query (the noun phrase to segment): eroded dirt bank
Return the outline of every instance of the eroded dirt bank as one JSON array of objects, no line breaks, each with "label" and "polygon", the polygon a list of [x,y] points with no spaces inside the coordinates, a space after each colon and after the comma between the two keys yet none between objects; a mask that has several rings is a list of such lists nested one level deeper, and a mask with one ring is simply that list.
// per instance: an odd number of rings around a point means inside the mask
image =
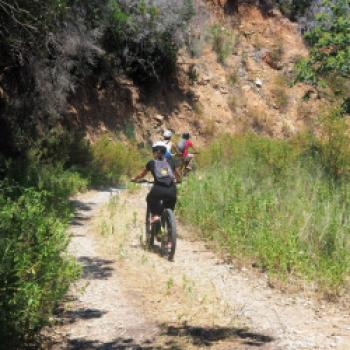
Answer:
[{"label": "eroded dirt bank", "polygon": [[79,284],[70,292],[70,299],[65,305],[60,318],[61,325],[54,329],[54,343],[48,347],[54,349],[198,349],[202,348],[223,349],[316,349],[335,349],[344,350],[350,348],[350,318],[346,312],[338,310],[336,306],[321,305],[300,295],[286,295],[270,288],[264,278],[257,279],[248,272],[239,271],[235,267],[224,263],[204,246],[203,242],[198,241],[187,227],[179,226],[179,240],[174,264],[160,257],[157,251],[149,252],[143,248],[140,239],[143,229],[146,189],[136,193],[96,192],[83,195],[77,201],[77,214],[71,229],[73,239],[70,248],[71,253],[76,256],[83,266],[83,274]]}]

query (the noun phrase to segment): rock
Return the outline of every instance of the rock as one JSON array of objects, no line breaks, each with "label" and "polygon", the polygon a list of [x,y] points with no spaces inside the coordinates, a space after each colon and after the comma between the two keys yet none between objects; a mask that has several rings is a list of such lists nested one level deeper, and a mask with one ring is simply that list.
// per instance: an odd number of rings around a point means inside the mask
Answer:
[{"label": "rock", "polygon": [[158,114],[153,118],[160,122],[164,122],[162,121],[166,118],[165,117],[159,114]]},{"label": "rock", "polygon": [[190,90],[186,92],[186,96],[189,98],[193,101],[198,101],[200,99],[200,95],[198,95],[195,91],[191,90]]},{"label": "rock", "polygon": [[189,104],[185,103],[184,104],[183,106],[184,110],[188,111],[192,111],[193,110],[191,106]]},{"label": "rock", "polygon": [[255,83],[256,87],[261,88],[263,84],[262,80],[258,78],[255,80]]},{"label": "rock", "polygon": [[202,76],[198,82],[198,84],[204,86],[209,84],[211,80],[211,77],[207,76],[203,76],[203,78]]},{"label": "rock", "polygon": [[196,102],[199,101],[200,97],[200,95],[195,93],[194,93],[192,97],[192,101]]},{"label": "rock", "polygon": [[316,90],[310,89],[309,90],[305,92],[304,97],[306,99],[318,99],[318,95],[319,96]]},{"label": "rock", "polygon": [[262,60],[266,63],[272,68],[276,70],[280,70],[284,67],[283,66],[281,62],[277,62],[275,58],[274,60],[272,53],[269,51],[268,50],[262,58]]},{"label": "rock", "polygon": [[222,94],[228,94],[229,93],[226,87],[222,86],[219,88],[219,90],[221,93]]}]

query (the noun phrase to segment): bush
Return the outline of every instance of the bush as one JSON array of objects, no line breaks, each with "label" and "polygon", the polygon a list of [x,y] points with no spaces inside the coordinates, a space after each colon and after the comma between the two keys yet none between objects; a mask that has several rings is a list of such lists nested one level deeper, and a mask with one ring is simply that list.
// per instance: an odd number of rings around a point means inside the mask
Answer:
[{"label": "bush", "polygon": [[235,47],[237,43],[237,39],[231,31],[226,28],[219,25],[213,25],[210,29],[209,35],[209,39],[211,40],[213,49],[216,53],[218,62],[224,64],[227,58],[232,54]]},{"label": "bush", "polygon": [[348,213],[350,207],[349,184],[346,178],[335,180],[325,170],[317,155],[313,157],[313,152],[309,141],[304,138],[288,141],[278,141],[254,135],[247,135],[239,137],[224,136],[199,155],[199,165],[206,170],[201,181],[193,177],[185,185],[182,192],[179,208],[184,220],[200,227],[205,237],[217,241],[233,256],[245,258],[249,257],[258,266],[272,274],[287,278],[290,274],[315,281],[320,288],[328,292],[335,293],[339,292],[346,281],[350,270],[350,255],[347,247],[350,224]]},{"label": "bush", "polygon": [[52,199],[45,191],[39,192],[32,189],[25,189],[18,199],[11,199],[4,195],[0,195],[0,229],[1,233],[0,242],[0,337],[3,345],[10,341],[20,343],[28,339],[47,322],[54,308],[66,292],[71,282],[77,278],[78,274],[77,265],[66,255],[66,249],[68,242],[68,237],[65,233],[66,225],[66,220],[58,219],[55,213],[49,209],[48,203]]},{"label": "bush", "polygon": [[332,179],[338,179],[343,175],[348,175],[350,168],[350,154],[349,152],[350,140],[347,123],[344,117],[344,113],[341,108],[337,108],[328,113],[325,113],[319,120],[321,134],[322,134],[320,138],[313,137],[313,142],[312,146],[314,151],[319,156],[319,160],[323,168],[329,175]]},{"label": "bush", "polygon": [[160,1],[139,1],[133,0],[128,2],[120,1],[111,1],[109,9],[109,23],[104,40],[106,49],[116,55],[121,63],[121,69],[133,77],[136,81],[146,81],[163,78],[167,74],[173,73],[176,63],[176,55],[178,50],[184,43],[184,35],[190,20],[194,13],[193,0],[179,0],[173,1],[170,7],[168,2]]},{"label": "bush", "polygon": [[142,167],[142,152],[135,146],[131,144],[124,144],[114,140],[110,137],[104,136],[97,140],[97,141],[92,147],[93,160],[91,165],[92,169],[92,182],[99,185],[108,183],[117,184],[121,179],[122,175],[131,175],[137,169]]}]

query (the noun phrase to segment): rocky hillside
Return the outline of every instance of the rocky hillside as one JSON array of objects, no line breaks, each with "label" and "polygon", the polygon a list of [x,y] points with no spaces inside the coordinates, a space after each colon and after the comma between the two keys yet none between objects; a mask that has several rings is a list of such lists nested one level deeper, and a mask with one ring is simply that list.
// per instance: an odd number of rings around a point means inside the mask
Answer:
[{"label": "rocky hillside", "polygon": [[148,143],[155,139],[168,127],[177,133],[190,129],[199,142],[207,141],[217,134],[223,132],[238,133],[249,130],[277,137],[288,137],[303,129],[311,120],[321,103],[315,91],[301,84],[293,85],[293,69],[295,60],[308,54],[297,24],[289,20],[276,9],[265,16],[257,6],[249,5],[240,6],[238,15],[225,15],[222,3],[209,2],[204,5],[197,2],[197,17],[191,27],[188,42],[188,48],[182,49],[178,55],[176,79],[160,83],[156,86],[137,86],[129,79],[120,77],[97,84],[91,81],[78,91],[72,99],[68,112],[72,119],[86,126],[90,138],[94,139],[99,132],[119,130],[127,138],[134,138],[140,143]]}]

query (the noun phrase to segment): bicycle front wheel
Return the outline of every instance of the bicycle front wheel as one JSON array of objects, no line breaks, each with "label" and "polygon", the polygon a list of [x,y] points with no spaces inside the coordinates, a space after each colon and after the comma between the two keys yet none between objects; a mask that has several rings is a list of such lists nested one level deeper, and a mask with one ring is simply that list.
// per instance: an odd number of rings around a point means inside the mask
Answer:
[{"label": "bicycle front wheel", "polygon": [[166,209],[163,211],[161,223],[162,224],[163,236],[161,246],[161,252],[163,256],[167,256],[169,261],[172,261],[174,258],[176,247],[176,222],[174,212],[170,209]]}]

